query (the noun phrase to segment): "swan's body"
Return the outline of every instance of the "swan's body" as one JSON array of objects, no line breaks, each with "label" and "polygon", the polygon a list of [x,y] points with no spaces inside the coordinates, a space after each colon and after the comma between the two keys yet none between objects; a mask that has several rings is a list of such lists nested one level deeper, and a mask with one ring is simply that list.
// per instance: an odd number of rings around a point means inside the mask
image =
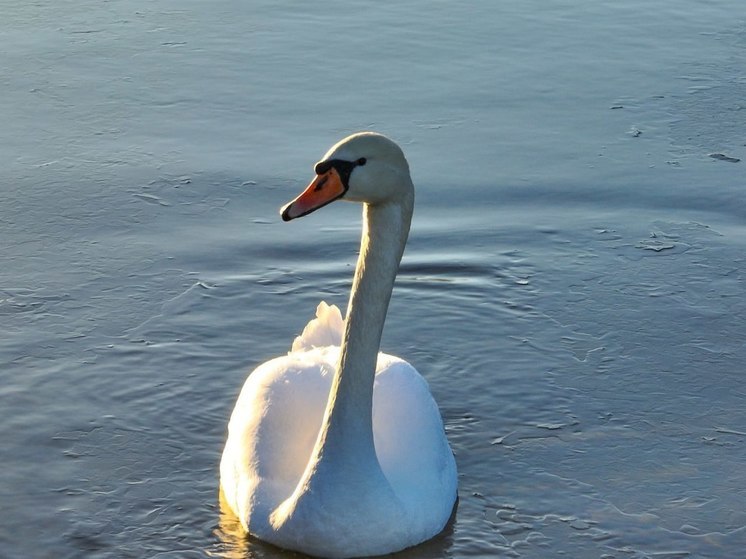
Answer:
[{"label": "swan's body", "polygon": [[233,413],[221,464],[221,488],[226,501],[252,535],[281,547],[323,557],[352,557],[390,553],[423,542],[442,531],[454,507],[457,486],[455,461],[446,440],[440,415],[424,379],[405,361],[379,352],[380,339],[394,281],[409,230],[414,194],[406,160],[397,145],[379,134],[365,133],[350,136],[333,147],[316,167],[318,176],[300,196],[283,209],[285,221],[307,214],[339,197],[365,203],[363,237],[345,324],[337,308],[319,304],[316,319],[310,322],[288,355],[260,365],[247,379]]}]

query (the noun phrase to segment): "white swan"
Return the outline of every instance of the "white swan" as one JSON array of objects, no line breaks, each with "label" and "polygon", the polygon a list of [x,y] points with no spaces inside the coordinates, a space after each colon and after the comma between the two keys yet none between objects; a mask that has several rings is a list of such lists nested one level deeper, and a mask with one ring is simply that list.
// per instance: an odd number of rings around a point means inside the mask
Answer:
[{"label": "white swan", "polygon": [[416,545],[438,534],[446,525],[455,504],[457,489],[456,464],[444,433],[441,417],[424,379],[409,363],[378,351],[392,288],[409,231],[414,195],[408,164],[399,146],[384,136],[366,131],[347,137],[333,147],[315,167],[317,175],[304,192],[281,210],[285,221],[306,215],[338,198],[364,203],[363,236],[345,323],[338,309],[321,302],[315,317],[293,344],[290,354],[262,364],[248,377],[233,411],[220,469],[223,498],[250,534],[280,547],[323,557],[354,557],[385,554]]}]

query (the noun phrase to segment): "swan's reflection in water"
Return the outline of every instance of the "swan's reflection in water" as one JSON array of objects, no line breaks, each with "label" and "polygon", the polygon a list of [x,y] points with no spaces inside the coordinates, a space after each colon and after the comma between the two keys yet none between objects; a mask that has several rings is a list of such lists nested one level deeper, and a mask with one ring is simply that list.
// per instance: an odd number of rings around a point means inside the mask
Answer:
[{"label": "swan's reflection in water", "polygon": [[259,556],[250,552],[250,542],[238,519],[227,504],[222,491],[219,491],[219,512],[218,525],[214,532],[216,536],[222,544],[222,552],[216,555],[227,559],[243,559]]},{"label": "swan's reflection in water", "polygon": [[[222,491],[220,491],[219,502],[219,513],[218,526],[214,533],[222,543],[222,550],[214,556],[226,559],[274,559],[307,557],[301,553],[286,551],[251,537],[244,531],[239,520],[234,514],[224,499]],[[453,545],[455,523],[458,504],[457,500],[450,518],[443,531],[435,537],[417,546],[386,556],[397,559],[431,559],[435,557],[452,557],[451,549]]]}]

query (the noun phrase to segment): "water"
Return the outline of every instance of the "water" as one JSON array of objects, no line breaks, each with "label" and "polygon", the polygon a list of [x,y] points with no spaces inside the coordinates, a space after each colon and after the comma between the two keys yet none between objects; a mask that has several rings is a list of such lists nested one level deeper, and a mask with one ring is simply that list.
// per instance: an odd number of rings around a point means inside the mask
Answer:
[{"label": "water", "polygon": [[361,2],[280,5],[256,2],[3,2],[0,35],[4,71],[0,80],[1,189],[0,337],[2,450],[0,557],[283,557],[287,554],[241,536],[218,502],[217,468],[228,416],[244,377],[255,364],[286,351],[321,299],[344,306],[359,238],[359,208],[339,203],[293,224],[281,224],[276,211],[305,185],[314,163],[334,141],[355,130],[373,128],[397,138],[409,156],[418,193],[415,221],[384,334],[384,349],[409,359],[426,377],[441,408],[460,471],[460,506],[446,534],[400,557],[735,557],[746,543],[745,314],[746,19],[740,2],[536,2],[410,3],[382,8]]}]

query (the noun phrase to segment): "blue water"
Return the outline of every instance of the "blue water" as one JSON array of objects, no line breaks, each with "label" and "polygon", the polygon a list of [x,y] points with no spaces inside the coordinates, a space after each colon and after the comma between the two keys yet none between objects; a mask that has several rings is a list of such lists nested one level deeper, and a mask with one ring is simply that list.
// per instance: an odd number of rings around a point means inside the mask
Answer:
[{"label": "blue water", "polygon": [[417,1],[389,7],[362,2],[288,3],[114,0],[0,4],[0,42],[4,70],[0,78],[0,335],[2,451],[0,553],[2,557],[282,557],[290,555],[244,537],[219,505],[217,469],[228,417],[245,376],[256,364],[287,351],[321,299],[345,306],[358,244],[359,207],[340,203],[291,224],[281,223],[277,210],[311,179],[312,166],[333,142],[358,129],[375,129],[396,138],[409,157],[417,190],[415,219],[384,334],[384,350],[409,359],[428,380],[441,409],[460,472],[460,506],[446,534],[400,557],[733,558],[746,546],[746,344],[746,203],[746,16],[740,1],[437,3]]}]

